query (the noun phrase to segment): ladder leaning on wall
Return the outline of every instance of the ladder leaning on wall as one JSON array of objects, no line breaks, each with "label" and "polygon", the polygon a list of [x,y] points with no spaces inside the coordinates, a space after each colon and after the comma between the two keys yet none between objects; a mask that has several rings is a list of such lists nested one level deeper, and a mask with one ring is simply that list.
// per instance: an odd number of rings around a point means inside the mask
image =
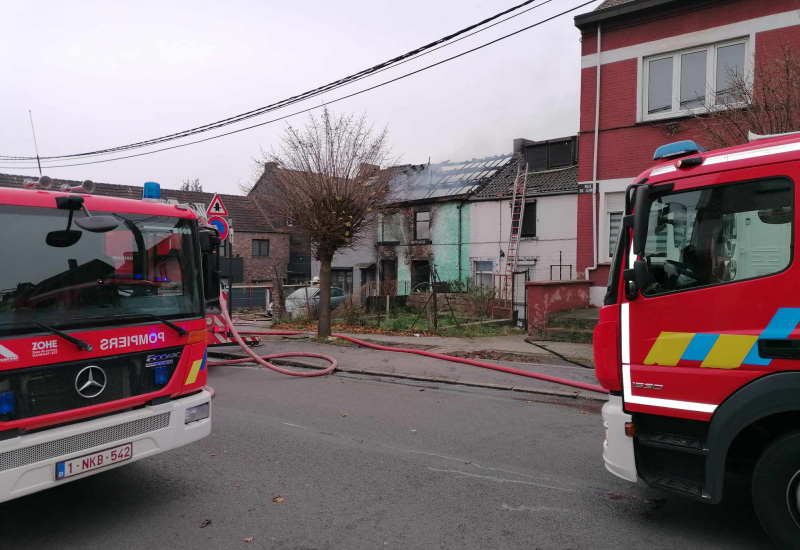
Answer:
[{"label": "ladder leaning on wall", "polygon": [[514,183],[511,205],[511,224],[508,244],[506,250],[505,271],[500,282],[499,299],[513,301],[513,279],[518,263],[518,252],[521,228],[524,216],[528,166],[524,161],[520,161]]}]

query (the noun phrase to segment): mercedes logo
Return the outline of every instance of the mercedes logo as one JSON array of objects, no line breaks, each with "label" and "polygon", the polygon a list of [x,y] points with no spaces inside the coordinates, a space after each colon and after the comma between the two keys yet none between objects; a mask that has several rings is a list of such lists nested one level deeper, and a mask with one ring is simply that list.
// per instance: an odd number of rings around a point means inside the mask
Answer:
[{"label": "mercedes logo", "polygon": [[106,373],[99,366],[90,365],[80,370],[75,379],[75,388],[78,394],[83,397],[88,399],[97,397],[103,392],[107,383]]}]

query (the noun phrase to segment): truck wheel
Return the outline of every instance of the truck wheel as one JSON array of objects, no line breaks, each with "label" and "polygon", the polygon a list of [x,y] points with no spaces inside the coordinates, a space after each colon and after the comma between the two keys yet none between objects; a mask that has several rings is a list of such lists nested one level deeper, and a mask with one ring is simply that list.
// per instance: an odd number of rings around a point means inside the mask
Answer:
[{"label": "truck wheel", "polygon": [[762,526],[773,541],[782,549],[800,549],[800,431],[794,431],[780,437],[771,443],[764,451],[756,464],[752,478],[752,493],[755,510]]}]

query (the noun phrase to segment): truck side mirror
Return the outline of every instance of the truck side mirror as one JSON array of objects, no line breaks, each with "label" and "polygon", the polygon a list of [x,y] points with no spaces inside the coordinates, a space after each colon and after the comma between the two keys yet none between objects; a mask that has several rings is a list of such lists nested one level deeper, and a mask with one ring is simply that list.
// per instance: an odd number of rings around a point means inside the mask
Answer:
[{"label": "truck side mirror", "polygon": [[647,185],[643,185],[636,188],[634,217],[633,224],[633,249],[635,254],[640,255],[644,255],[647,236],[650,207],[650,187]]},{"label": "truck side mirror", "polygon": [[634,263],[633,268],[624,270],[623,273],[623,278],[628,284],[628,297],[635,296],[636,292],[646,288],[649,282],[649,272],[646,260],[636,260]]},{"label": "truck side mirror", "polygon": [[200,249],[202,253],[210,253],[217,249],[222,242],[216,229],[212,228],[202,228],[199,232]]}]

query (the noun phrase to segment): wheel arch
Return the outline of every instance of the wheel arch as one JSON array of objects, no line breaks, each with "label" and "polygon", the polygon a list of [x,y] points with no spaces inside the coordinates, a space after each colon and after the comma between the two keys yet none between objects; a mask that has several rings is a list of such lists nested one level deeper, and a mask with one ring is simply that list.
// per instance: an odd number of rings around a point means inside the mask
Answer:
[{"label": "wheel arch", "polygon": [[[722,500],[724,479],[729,453],[734,442],[754,427],[772,426],[778,427],[791,420],[791,413],[800,413],[800,372],[781,372],[762,377],[741,388],[718,407],[711,420],[707,441],[707,445],[711,452],[706,462],[705,471],[705,489],[712,502],[717,503]],[[795,429],[800,428],[800,422],[789,427]]]}]

